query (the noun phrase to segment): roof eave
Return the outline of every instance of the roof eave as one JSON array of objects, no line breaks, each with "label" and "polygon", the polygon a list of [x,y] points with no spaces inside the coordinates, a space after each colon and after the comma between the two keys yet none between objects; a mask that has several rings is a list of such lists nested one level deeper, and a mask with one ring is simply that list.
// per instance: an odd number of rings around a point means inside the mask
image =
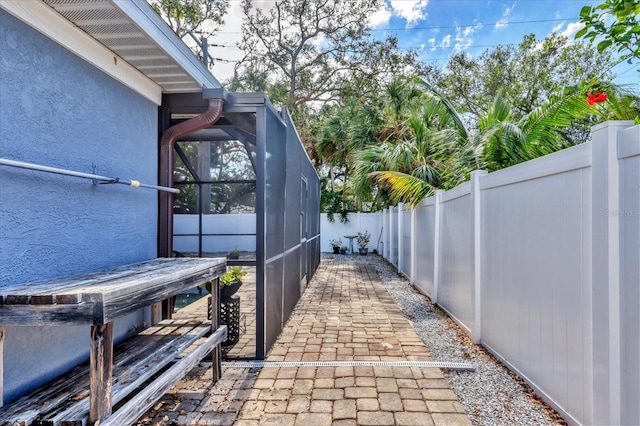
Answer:
[{"label": "roof eave", "polygon": [[163,50],[170,56],[195,80],[201,82],[203,89],[213,89],[222,88],[222,86],[218,81],[198,59],[189,48],[169,27],[157,14],[145,0],[110,0],[113,5],[126,15]]}]

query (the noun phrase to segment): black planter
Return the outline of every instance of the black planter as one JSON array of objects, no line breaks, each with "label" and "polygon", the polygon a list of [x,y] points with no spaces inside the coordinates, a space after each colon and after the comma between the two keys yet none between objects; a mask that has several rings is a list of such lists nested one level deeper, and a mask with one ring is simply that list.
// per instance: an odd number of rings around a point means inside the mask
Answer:
[{"label": "black planter", "polygon": [[240,281],[236,281],[231,284],[227,286],[224,286],[220,287],[220,295],[221,299],[228,299],[238,291],[242,284],[242,282]]},{"label": "black planter", "polygon": [[339,254],[340,251],[340,247],[335,247],[331,248],[333,249],[333,254]]},{"label": "black planter", "polygon": [[366,248],[359,248],[359,251],[360,255],[367,255],[368,253],[368,248],[364,247]]}]

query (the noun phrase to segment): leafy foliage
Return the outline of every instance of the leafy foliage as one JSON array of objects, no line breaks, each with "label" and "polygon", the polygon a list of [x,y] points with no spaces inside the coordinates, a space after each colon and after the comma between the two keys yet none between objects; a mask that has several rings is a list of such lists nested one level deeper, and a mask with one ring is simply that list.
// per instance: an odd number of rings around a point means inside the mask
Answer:
[{"label": "leafy foliage", "polygon": [[165,21],[180,38],[184,38],[190,31],[192,37],[196,38],[195,33],[199,34],[200,38],[199,44],[192,48],[202,61],[203,58],[202,43],[206,43],[207,38],[211,36],[225,23],[224,19],[229,7],[229,0],[147,0],[151,6]]},{"label": "leafy foliage", "polygon": [[240,266],[231,266],[225,273],[220,276],[220,287],[228,286],[238,281],[242,282],[242,278],[248,273]]},{"label": "leafy foliage", "polygon": [[403,52],[398,47],[398,41],[393,36],[383,40],[371,39],[368,24],[368,17],[380,8],[381,0],[337,0],[333,1],[313,0],[277,0],[272,8],[266,9],[255,6],[253,0],[243,0],[243,38],[238,46],[245,51],[245,57],[236,65],[235,74],[230,86],[233,90],[252,91],[259,90],[267,92],[274,104],[288,107],[296,121],[304,123],[318,104],[330,102],[341,102],[356,93],[361,93],[375,83],[398,73],[403,69],[417,64],[417,54],[412,51]]},{"label": "leafy foliage", "polygon": [[[445,103],[433,96],[428,96],[419,86],[426,83],[409,79],[397,79],[386,86],[381,112],[384,119],[366,146],[360,147],[351,154],[353,161],[353,191],[358,197],[371,201],[375,209],[399,202],[412,202],[432,194],[435,189],[452,187],[462,180],[467,168],[459,162],[457,154],[460,138],[465,139],[466,129],[461,125],[460,117],[450,114]],[[358,128],[357,121],[352,126]]]},{"label": "leafy foliage", "polygon": [[607,0],[596,6],[584,6],[580,13],[580,22],[586,26],[575,34],[575,39],[583,38],[588,40],[592,43],[597,40],[597,51],[601,53],[610,47],[615,48],[621,55],[621,59],[630,61],[634,58],[640,60],[640,0]]},{"label": "leafy foliage", "polygon": [[525,36],[520,44],[499,46],[473,58],[464,53],[455,54],[450,59],[444,72],[430,72],[424,75],[427,80],[452,102],[453,106],[462,113],[471,113],[478,118],[486,112],[487,104],[501,92],[512,107],[512,114],[516,120],[529,113],[547,99],[552,94],[565,87],[572,86],[581,81],[589,81],[596,77],[602,80],[610,80],[612,76],[609,70],[615,64],[608,51],[599,52],[581,44],[570,44],[566,37],[553,33],[539,41],[533,34]]},{"label": "leafy foliage", "polygon": [[337,214],[341,223],[345,224],[349,221],[348,216],[349,212],[356,210],[352,201],[341,192],[328,190],[324,189],[321,193],[321,211],[327,213],[327,218],[332,224],[335,220],[335,215]]},{"label": "leafy foliage", "polygon": [[[224,18],[229,6],[229,0],[218,0],[214,1],[208,0],[148,0],[152,8],[161,16],[162,16],[176,34],[181,37],[185,36],[188,30],[196,31],[203,30],[203,24],[214,24],[216,28],[224,25]],[[214,33],[210,28],[206,34],[210,35]]]}]

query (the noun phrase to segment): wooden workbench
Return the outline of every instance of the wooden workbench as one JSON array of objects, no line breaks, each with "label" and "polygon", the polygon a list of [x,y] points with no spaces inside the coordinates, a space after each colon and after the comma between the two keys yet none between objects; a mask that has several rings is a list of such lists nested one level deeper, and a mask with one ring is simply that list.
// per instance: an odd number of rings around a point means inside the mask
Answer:
[{"label": "wooden workbench", "polygon": [[[217,279],[226,269],[226,258],[159,258],[102,271],[0,288],[0,379],[3,373],[2,354],[5,326],[59,326],[67,324],[86,324],[91,326],[90,343],[90,402],[88,419],[90,424],[101,421],[112,413],[113,340],[113,321],[117,318],[136,310],[171,297],[203,283],[214,282],[211,308],[216,311],[218,290]],[[220,353],[216,346],[214,350],[214,381],[220,376]],[[217,312],[212,312],[212,332],[218,331]],[[2,387],[0,381],[0,404],[2,400]]]}]

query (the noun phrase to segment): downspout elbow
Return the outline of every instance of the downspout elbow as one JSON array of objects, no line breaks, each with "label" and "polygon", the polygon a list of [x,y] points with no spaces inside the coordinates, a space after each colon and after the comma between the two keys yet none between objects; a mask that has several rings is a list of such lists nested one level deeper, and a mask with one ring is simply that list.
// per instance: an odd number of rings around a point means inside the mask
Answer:
[{"label": "downspout elbow", "polygon": [[[207,110],[201,114],[171,127],[164,132],[160,141],[160,186],[172,187],[173,183],[173,152],[175,142],[181,138],[213,125],[218,121],[222,114],[224,103],[223,99],[210,99]],[[159,194],[159,212],[158,257],[172,257],[173,220],[173,194],[164,192]]]}]

